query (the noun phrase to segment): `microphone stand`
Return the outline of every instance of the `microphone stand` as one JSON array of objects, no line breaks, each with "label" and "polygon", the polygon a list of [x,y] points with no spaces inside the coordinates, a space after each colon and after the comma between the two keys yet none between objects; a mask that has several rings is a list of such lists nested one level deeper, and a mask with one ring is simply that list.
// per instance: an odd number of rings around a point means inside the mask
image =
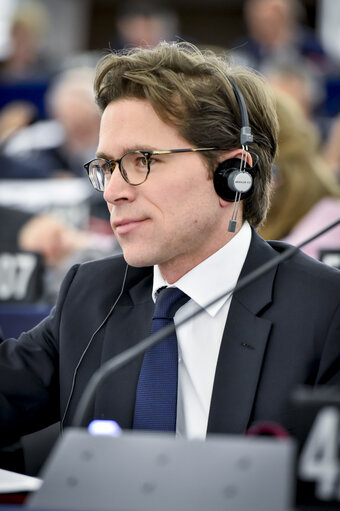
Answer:
[{"label": "microphone stand", "polygon": [[[157,332],[147,337],[137,344],[105,362],[91,377],[81,397],[75,413],[72,425],[74,427],[87,427],[88,422],[89,411],[99,385],[113,372],[117,370],[154,345],[170,334],[175,330],[174,324],[170,324]],[[301,248],[335,227],[340,223],[340,218],[303,242],[296,246],[292,246],[280,254],[247,275],[238,282],[235,286],[230,288],[211,301],[207,306],[213,305],[228,295],[239,291],[280,263],[290,258]],[[200,314],[203,309],[197,307],[197,310],[182,318],[177,324],[178,327]]]}]

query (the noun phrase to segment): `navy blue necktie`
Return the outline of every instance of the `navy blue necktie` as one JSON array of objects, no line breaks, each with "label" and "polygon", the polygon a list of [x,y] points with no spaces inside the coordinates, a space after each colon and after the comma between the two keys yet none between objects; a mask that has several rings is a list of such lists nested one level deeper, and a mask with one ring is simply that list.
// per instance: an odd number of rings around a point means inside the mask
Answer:
[{"label": "navy blue necktie", "polygon": [[[177,393],[178,367],[178,356],[177,337],[175,331],[145,352],[138,383],[136,395],[133,429],[147,430],[176,431]],[[164,288],[159,293],[156,302],[152,323],[151,334],[157,331],[173,322],[173,318],[176,312],[190,298],[177,288]]]}]

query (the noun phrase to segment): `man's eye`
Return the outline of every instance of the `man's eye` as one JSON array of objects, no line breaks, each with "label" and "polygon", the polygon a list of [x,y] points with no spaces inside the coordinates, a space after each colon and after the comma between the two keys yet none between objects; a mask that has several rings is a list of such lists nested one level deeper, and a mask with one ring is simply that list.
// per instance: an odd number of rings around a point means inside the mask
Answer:
[{"label": "man's eye", "polygon": [[106,162],[107,163],[104,163],[101,167],[104,173],[104,174],[108,176],[112,174],[112,169],[110,164]]},{"label": "man's eye", "polygon": [[148,158],[140,156],[142,157],[136,157],[135,164],[136,166],[142,168],[147,168],[149,163],[150,167],[156,163],[157,163],[158,160],[156,158],[152,157]]},{"label": "man's eye", "polygon": [[[135,159],[135,164],[138,166],[143,167],[147,167],[148,163],[148,161],[146,157],[144,157],[140,156]],[[151,164],[151,161],[150,162]]]}]

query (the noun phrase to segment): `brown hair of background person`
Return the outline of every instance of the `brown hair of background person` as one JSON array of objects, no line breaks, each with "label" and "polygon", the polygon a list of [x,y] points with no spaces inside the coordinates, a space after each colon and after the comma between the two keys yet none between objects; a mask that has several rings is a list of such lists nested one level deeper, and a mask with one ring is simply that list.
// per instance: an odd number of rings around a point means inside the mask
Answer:
[{"label": "brown hair of background person", "polygon": [[[244,199],[243,219],[248,221],[253,227],[257,227],[265,218],[269,203],[271,172],[271,162],[276,152],[277,142],[277,123],[275,111],[269,92],[264,92],[265,84],[259,76],[247,69],[239,67],[229,67],[228,62],[208,51],[202,52],[189,43],[174,44],[162,43],[152,50],[138,48],[125,53],[111,53],[105,56],[98,65],[95,83],[96,100],[102,112],[111,101],[126,98],[147,99],[163,121],[175,127],[181,136],[195,147],[216,147],[226,150],[230,150],[240,147],[240,129],[241,125],[240,110],[232,87],[224,73],[230,76],[242,93],[247,108],[254,141],[250,149],[259,156],[259,161],[254,180],[254,190],[250,198]],[[220,155],[218,151],[203,154],[212,175]]]},{"label": "brown hair of background person", "polygon": [[276,160],[277,175],[272,196],[272,200],[265,224],[260,230],[260,235],[266,239],[281,239],[288,235],[294,227],[311,209],[319,200],[325,197],[340,197],[340,189],[323,156],[318,132],[315,126],[308,120],[297,102],[285,93],[276,91],[276,107],[279,123],[279,148]]}]

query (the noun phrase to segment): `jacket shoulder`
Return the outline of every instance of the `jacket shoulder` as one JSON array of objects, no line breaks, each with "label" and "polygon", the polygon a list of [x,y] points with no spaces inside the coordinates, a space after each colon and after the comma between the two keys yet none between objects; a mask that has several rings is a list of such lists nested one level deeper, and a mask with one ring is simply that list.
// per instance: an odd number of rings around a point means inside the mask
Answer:
[{"label": "jacket shoulder", "polygon": [[82,288],[93,292],[97,289],[104,293],[106,289],[110,294],[116,290],[121,288],[123,280],[125,281],[124,288],[129,289],[148,276],[152,275],[153,267],[133,267],[128,265],[121,254],[82,263],[76,267],[72,285],[81,285]]},{"label": "jacket shoulder", "polygon": [[[328,265],[315,259],[298,249],[291,258],[289,258],[280,264],[280,269],[282,273],[289,272],[290,277],[295,279],[301,284],[308,281],[313,282],[314,291],[319,290],[320,292],[324,285],[330,290],[332,288],[340,290],[340,271],[336,268]],[[269,241],[268,244],[274,249],[277,254],[284,254],[285,251],[291,249],[292,245],[288,243],[279,241]]]}]

